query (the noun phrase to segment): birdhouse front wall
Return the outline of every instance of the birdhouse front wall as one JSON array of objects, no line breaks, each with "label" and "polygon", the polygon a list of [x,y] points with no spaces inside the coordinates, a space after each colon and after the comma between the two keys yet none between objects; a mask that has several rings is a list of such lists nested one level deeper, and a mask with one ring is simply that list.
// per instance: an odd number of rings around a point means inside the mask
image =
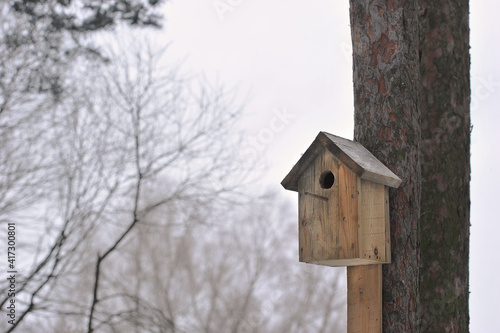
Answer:
[{"label": "birdhouse front wall", "polygon": [[299,261],[331,266],[347,266],[390,262],[389,206],[388,188],[382,184],[359,178],[352,170],[340,161],[329,151],[325,149],[315,159],[302,174],[298,180],[299,204]]},{"label": "birdhouse front wall", "polygon": [[358,207],[357,176],[334,156],[325,149],[310,165],[300,177],[298,182],[299,194],[299,261],[334,266],[346,265],[343,259],[359,258],[358,233]]}]

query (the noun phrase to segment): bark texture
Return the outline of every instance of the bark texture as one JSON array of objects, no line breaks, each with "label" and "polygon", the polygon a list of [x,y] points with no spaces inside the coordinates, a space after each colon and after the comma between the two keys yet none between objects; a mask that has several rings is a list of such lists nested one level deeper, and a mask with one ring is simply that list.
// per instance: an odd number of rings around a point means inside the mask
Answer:
[{"label": "bark texture", "polygon": [[384,332],[417,332],[420,324],[419,305],[419,270],[418,225],[420,213],[420,169],[419,154],[421,138],[419,120],[419,85],[420,77],[418,47],[418,4],[417,0],[404,2],[388,0],[371,1],[365,0],[350,0],[350,16],[353,47],[355,123],[354,139],[363,145],[403,180],[399,189],[390,191],[392,265],[383,265],[383,322]]},{"label": "bark texture", "polygon": [[470,73],[468,0],[451,1],[417,0],[402,1],[390,0],[350,0],[351,25],[353,48],[355,123],[354,137],[398,175],[403,181],[401,188],[390,191],[392,264],[383,266],[383,332],[468,332],[469,321],[468,306],[469,215],[470,199],[469,191],[470,173]]},{"label": "bark texture", "polygon": [[421,223],[420,227],[422,332],[469,332],[468,298],[469,300],[469,231],[470,193],[469,189],[470,177],[470,79],[469,34],[469,8],[467,0],[442,1],[420,0],[420,19],[421,94],[422,170]]}]

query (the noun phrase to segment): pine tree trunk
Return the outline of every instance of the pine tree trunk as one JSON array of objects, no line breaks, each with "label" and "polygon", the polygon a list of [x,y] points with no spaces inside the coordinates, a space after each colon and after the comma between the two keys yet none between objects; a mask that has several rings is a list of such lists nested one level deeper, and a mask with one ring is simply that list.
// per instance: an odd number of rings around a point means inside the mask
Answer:
[{"label": "pine tree trunk", "polygon": [[420,300],[422,308],[422,332],[469,332],[468,302],[469,298],[469,227],[470,197],[469,187],[470,179],[470,68],[469,45],[469,9],[467,0],[444,1],[420,0],[421,107],[422,161],[422,182],[420,235],[421,291]]},{"label": "pine tree trunk", "polygon": [[355,125],[354,138],[365,146],[404,181],[399,189],[390,191],[392,263],[383,267],[383,332],[468,332],[468,275],[470,142],[469,99],[468,8],[467,1],[451,4],[445,1],[350,0],[351,27],[353,46]]}]

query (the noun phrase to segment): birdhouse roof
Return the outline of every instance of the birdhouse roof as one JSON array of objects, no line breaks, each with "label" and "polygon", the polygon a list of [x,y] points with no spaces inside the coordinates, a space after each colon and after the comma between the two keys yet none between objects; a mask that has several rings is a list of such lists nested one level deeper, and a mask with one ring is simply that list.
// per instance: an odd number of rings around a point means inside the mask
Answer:
[{"label": "birdhouse roof", "polygon": [[401,179],[397,176],[364,147],[359,143],[324,132],[320,132],[313,142],[281,183],[283,187],[289,190],[298,191],[298,180],[302,174],[316,158],[320,154],[325,150],[329,151],[341,162],[353,171],[358,177],[395,188],[399,187],[401,183]]}]

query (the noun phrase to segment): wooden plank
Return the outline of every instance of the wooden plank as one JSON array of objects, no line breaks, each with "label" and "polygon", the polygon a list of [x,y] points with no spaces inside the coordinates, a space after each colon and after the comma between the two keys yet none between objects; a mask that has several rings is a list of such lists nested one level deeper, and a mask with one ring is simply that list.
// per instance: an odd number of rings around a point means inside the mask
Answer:
[{"label": "wooden plank", "polygon": [[386,186],[365,180],[358,180],[360,193],[359,202],[359,234],[360,259],[373,260],[383,263],[390,262],[390,252],[387,256],[387,251],[391,249],[387,247],[386,239],[388,231],[387,221],[388,211],[388,200],[386,197]]},{"label": "wooden plank", "polygon": [[281,182],[282,186],[286,189],[298,192],[300,187],[299,185],[300,179],[305,171],[309,168],[309,165],[315,161],[319,155],[321,155],[324,150],[324,146],[316,139],[311,145],[302,155],[299,160]]},{"label": "wooden plank", "polygon": [[347,165],[363,179],[372,181],[396,188],[401,184],[401,179],[397,176],[363,146],[360,143],[346,139],[321,131],[316,140],[322,141],[324,145],[338,157],[340,161]]},{"label": "wooden plank", "polygon": [[385,186],[384,193],[385,217],[385,254],[386,256],[385,261],[386,263],[390,263],[392,262],[391,253],[391,245],[390,224],[390,218],[389,197],[389,188]]},{"label": "wooden plank", "polygon": [[[303,173],[299,180],[299,261],[312,263],[320,261],[338,258],[338,251],[339,225],[338,221],[334,218],[338,216],[338,163],[334,156],[326,151],[316,158]],[[322,188],[319,181],[321,174],[328,171],[332,172],[334,180],[333,187],[326,189]]]},{"label": "wooden plank", "polygon": [[377,265],[357,266],[347,267],[348,300],[347,313],[348,316],[347,327],[347,333],[382,333],[382,264],[375,264]]},{"label": "wooden plank", "polygon": [[343,164],[339,162],[339,206],[338,217],[340,226],[339,233],[339,259],[355,258],[359,258],[358,229],[358,202],[357,177],[355,173],[353,172]]},{"label": "wooden plank", "polygon": [[377,159],[365,148],[359,143],[324,132],[320,132],[312,143],[292,169],[282,181],[282,186],[288,190],[299,191],[300,187],[298,183],[301,176],[313,161],[323,152],[325,148],[360,177],[364,179],[373,181],[397,188],[402,181],[392,171],[385,166]]},{"label": "wooden plank", "polygon": [[322,260],[318,260],[310,262],[314,264],[335,267],[357,266],[364,265],[368,265],[379,264],[380,262],[381,261],[372,260],[368,260],[357,258],[351,258],[347,259],[340,259]]}]

